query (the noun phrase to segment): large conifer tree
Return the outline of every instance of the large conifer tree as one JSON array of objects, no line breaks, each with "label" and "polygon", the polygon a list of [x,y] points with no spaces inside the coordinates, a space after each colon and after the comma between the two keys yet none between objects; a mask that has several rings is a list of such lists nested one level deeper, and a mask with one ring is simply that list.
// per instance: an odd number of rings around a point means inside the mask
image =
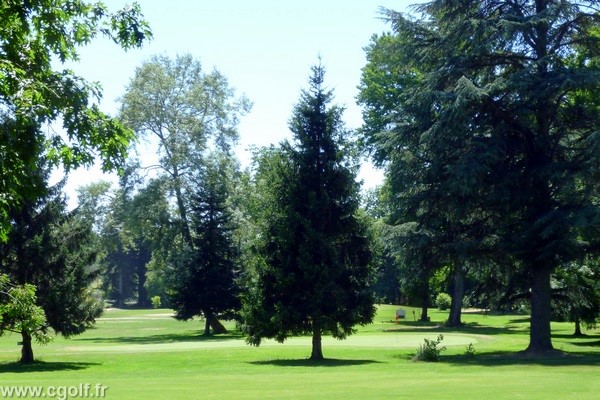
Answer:
[{"label": "large conifer tree", "polygon": [[[367,132],[380,157],[388,161],[399,210],[415,210],[412,221],[423,230],[444,226],[431,221],[455,221],[439,232],[448,232],[460,227],[465,258],[485,255],[511,264],[530,279],[532,317],[528,352],[537,353],[552,350],[550,326],[551,310],[551,275],[557,268],[596,250],[595,238],[583,234],[598,228],[600,222],[597,198],[598,155],[600,118],[597,95],[600,84],[600,70],[589,60],[598,56],[600,41],[596,31],[600,21],[597,1],[431,1],[415,8],[423,16],[418,20],[387,10],[396,37],[387,50],[392,52],[397,77],[392,107],[386,99],[378,100],[372,80],[367,74],[363,100],[375,119],[377,133]],[[441,199],[446,199],[446,207],[439,207]],[[385,72],[391,68],[380,64]],[[365,72],[378,70],[373,66]]]},{"label": "large conifer tree", "polygon": [[350,160],[343,147],[347,138],[341,119],[343,109],[330,105],[333,93],[324,87],[324,67],[313,67],[309,90],[303,91],[290,119],[290,128],[294,136],[294,144],[284,144],[283,152],[289,159],[283,157],[273,158],[279,165],[270,169],[276,173],[272,176],[270,199],[260,252],[264,261],[258,268],[244,308],[244,314],[249,343],[259,345],[263,338],[275,338],[282,343],[290,335],[312,334],[312,359],[323,359],[321,335],[328,332],[340,340],[353,332],[353,325],[370,323],[374,314],[373,298],[370,285],[371,273],[369,264],[371,256],[366,237],[366,228],[355,216],[358,206],[358,187]]},{"label": "large conifer tree", "polygon": [[[95,264],[97,251],[94,247],[92,227],[90,223],[77,215],[77,211],[68,212],[65,198],[61,191],[61,185],[46,189],[45,195],[35,202],[28,202],[21,208],[10,212],[12,229],[6,243],[0,244],[0,272],[8,275],[15,285],[32,285],[36,287],[37,304],[45,313],[47,324],[41,328],[44,333],[51,329],[65,337],[80,334],[95,323],[95,319],[101,315],[104,303],[92,295],[90,286],[97,275]],[[23,341],[21,362],[33,362],[32,332],[23,329],[21,333]],[[43,176],[39,171],[32,174]]]}]

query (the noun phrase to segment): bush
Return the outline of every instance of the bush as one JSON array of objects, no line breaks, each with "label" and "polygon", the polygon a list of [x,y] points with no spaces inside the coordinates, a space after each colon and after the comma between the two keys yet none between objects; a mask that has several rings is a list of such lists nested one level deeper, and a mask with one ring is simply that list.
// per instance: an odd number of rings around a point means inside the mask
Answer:
[{"label": "bush", "polygon": [[470,344],[466,347],[466,350],[465,355],[469,357],[474,357],[476,353],[476,351],[474,346],[472,343],[468,343]]},{"label": "bush", "polygon": [[159,296],[153,296],[151,299],[151,300],[153,307],[153,308],[157,309],[161,307],[161,297]]},{"label": "bush", "polygon": [[435,362],[439,360],[440,355],[442,351],[446,350],[446,346],[438,347],[443,340],[443,336],[441,333],[436,340],[424,339],[425,343],[419,346],[415,355],[413,359],[416,361],[424,361]]},{"label": "bush", "polygon": [[439,310],[443,311],[448,309],[451,305],[451,296],[445,293],[440,293],[436,298],[436,305]]}]

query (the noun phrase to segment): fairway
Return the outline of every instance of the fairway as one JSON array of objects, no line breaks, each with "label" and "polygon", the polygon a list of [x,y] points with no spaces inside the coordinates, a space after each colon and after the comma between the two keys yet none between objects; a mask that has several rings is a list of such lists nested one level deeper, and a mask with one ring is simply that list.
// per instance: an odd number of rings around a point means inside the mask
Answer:
[{"label": "fairway", "polygon": [[[128,352],[138,353],[147,352],[196,350],[204,350],[224,348],[239,348],[248,346],[243,339],[226,339],[216,340],[207,340],[161,343],[91,346],[69,346],[67,342],[64,347],[58,347],[54,350],[61,353],[94,352],[109,352],[113,353]],[[323,341],[323,345],[327,347],[368,347],[398,349],[415,348],[422,343],[424,338],[435,339],[437,335],[405,334],[375,335],[352,336],[342,341],[327,337]],[[283,345],[272,340],[265,340],[260,347],[280,346],[309,348],[311,339],[307,337],[291,338]],[[476,344],[478,339],[472,335],[448,334],[444,338],[444,345],[449,346],[467,345],[471,343]]]},{"label": "fairway", "polygon": [[[512,354],[528,345],[526,316],[466,314],[467,327],[457,330],[445,329],[441,323],[447,314],[431,310],[433,323],[423,324],[414,321],[392,322],[395,306],[381,306],[374,324],[359,328],[356,334],[343,341],[324,337],[325,362],[315,363],[307,360],[310,350],[310,337],[291,338],[283,344],[267,341],[259,348],[247,346],[243,337],[236,333],[209,338],[199,336],[202,324],[197,321],[184,323],[171,319],[169,310],[109,310],[98,322],[96,328],[70,340],[58,339],[46,347],[35,346],[35,355],[41,362],[30,367],[13,363],[19,356],[18,336],[12,335],[0,338],[0,385],[78,386],[82,384],[107,386],[106,399],[219,399],[228,398],[251,399],[281,399],[285,398],[324,399],[480,399],[484,396],[492,396],[496,399],[597,399],[600,386],[597,378],[600,371],[600,337],[597,331],[589,331],[587,338],[575,339],[570,336],[573,327],[569,324],[554,324],[554,345],[572,354],[537,360]],[[448,347],[439,363],[414,362],[410,357],[424,338],[434,339],[440,333],[444,335],[443,345]],[[477,353],[473,358],[465,355],[466,347],[472,343]]]}]

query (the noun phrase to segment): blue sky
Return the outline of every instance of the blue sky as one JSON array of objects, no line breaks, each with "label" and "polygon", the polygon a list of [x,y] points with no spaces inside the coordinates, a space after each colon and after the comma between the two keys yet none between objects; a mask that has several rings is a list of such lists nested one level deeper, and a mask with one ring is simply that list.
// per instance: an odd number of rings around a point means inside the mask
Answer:
[{"label": "blue sky", "polygon": [[[241,138],[237,153],[244,166],[248,161],[248,154],[245,150],[251,145],[260,146],[276,143],[290,136],[287,122],[301,89],[306,86],[311,66],[316,64],[320,55],[327,71],[326,83],[335,93],[335,103],[346,106],[345,121],[351,129],[361,125],[361,113],[355,102],[361,71],[366,62],[364,49],[373,34],[389,31],[389,25],[380,18],[379,7],[403,11],[415,1],[389,0],[305,0],[301,1],[269,0],[140,0],[139,4],[153,31],[154,39],[141,49],[125,52],[106,39],[98,39],[80,50],[80,62],[67,65],[89,81],[97,81],[102,85],[104,95],[100,105],[105,112],[115,115],[118,108],[116,99],[122,95],[137,66],[155,54],[164,54],[171,57],[188,52],[201,61],[206,70],[216,68],[225,75],[238,94],[245,94],[254,104],[252,112],[243,118],[239,127]],[[97,169],[72,173],[67,189],[71,191],[77,186],[95,180],[109,178],[101,176]],[[360,176],[368,188],[381,181],[381,174],[366,166]],[[123,7],[131,1],[103,0],[111,10]]]}]

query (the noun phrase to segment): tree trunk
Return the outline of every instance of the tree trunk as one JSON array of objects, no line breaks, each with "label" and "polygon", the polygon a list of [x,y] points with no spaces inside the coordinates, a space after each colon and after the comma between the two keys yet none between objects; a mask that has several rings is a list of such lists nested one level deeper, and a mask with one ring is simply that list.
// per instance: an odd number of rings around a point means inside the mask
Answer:
[{"label": "tree trunk", "polygon": [[147,258],[143,256],[145,255],[145,251],[143,249],[138,258],[137,262],[137,266],[136,270],[138,278],[137,287],[138,296],[137,303],[138,307],[143,308],[151,307],[151,303],[149,299],[147,290],[145,286],[147,279]]},{"label": "tree trunk", "polygon": [[21,331],[22,339],[22,347],[20,363],[34,363],[34,357],[32,347],[32,339],[30,334],[24,330]]},{"label": "tree trunk", "polygon": [[181,187],[181,183],[180,176],[176,164],[173,168],[173,174],[174,186],[179,215],[181,219],[182,223],[182,234],[186,243],[188,244],[190,248],[193,248],[193,244],[186,210]]},{"label": "tree trunk", "polygon": [[210,322],[208,318],[206,318],[205,321],[204,336],[210,336]]},{"label": "tree trunk", "polygon": [[322,349],[322,341],[321,330],[319,325],[313,322],[312,348],[310,359],[313,360],[324,360]]},{"label": "tree trunk", "polygon": [[429,280],[428,276],[424,280],[422,303],[420,322],[428,322],[429,320],[428,312],[429,298]]},{"label": "tree trunk", "polygon": [[543,353],[553,350],[551,338],[551,284],[550,282],[551,270],[546,268],[536,268],[532,270],[531,307],[530,342],[526,352],[529,353]]},{"label": "tree trunk", "polygon": [[461,315],[463,303],[464,291],[465,293],[464,286],[465,275],[461,264],[457,262],[455,266],[454,277],[451,307],[449,317],[446,325],[450,327],[458,327],[462,326]]},{"label": "tree trunk", "polygon": [[[141,281],[138,285],[138,297],[137,306],[140,308],[148,308],[151,306],[151,302],[148,298],[148,293],[144,283],[142,285]],[[144,281],[145,283],[145,275],[144,277]]]},{"label": "tree trunk", "polygon": [[581,326],[581,322],[579,318],[576,318],[575,321],[575,331],[573,335],[573,336],[578,337],[580,337],[585,336],[582,331]]},{"label": "tree trunk", "polygon": [[204,312],[205,316],[208,324],[209,324],[212,329],[213,334],[224,334],[228,333],[228,331],[220,321],[216,318],[214,314],[210,312]]},{"label": "tree trunk", "polygon": [[124,306],[124,296],[123,289],[124,291],[123,277],[123,273],[122,269],[119,270],[118,283],[118,296],[117,307],[119,308],[123,308]]}]

